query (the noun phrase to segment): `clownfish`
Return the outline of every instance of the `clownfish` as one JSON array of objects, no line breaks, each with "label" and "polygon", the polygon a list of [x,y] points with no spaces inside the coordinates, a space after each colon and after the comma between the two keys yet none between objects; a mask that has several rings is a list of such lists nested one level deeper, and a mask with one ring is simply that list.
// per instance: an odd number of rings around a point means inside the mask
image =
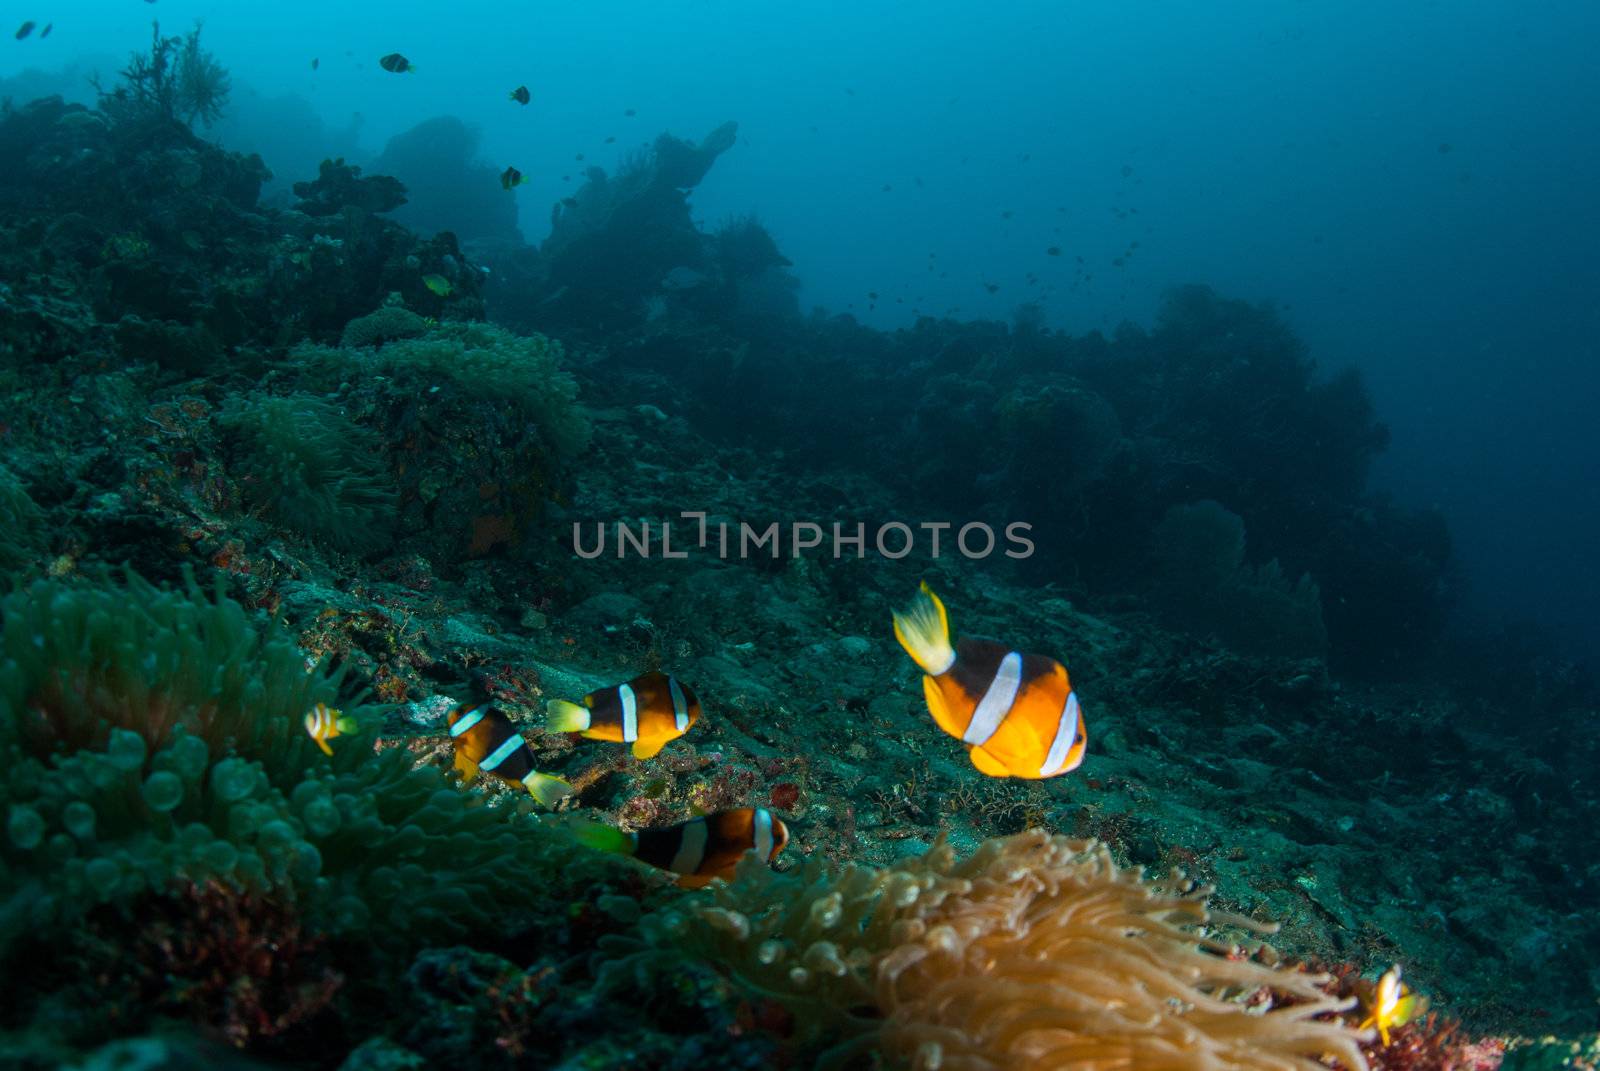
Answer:
[{"label": "clownfish", "polygon": [[333,752],[327,741],[338,736],[352,733],[358,730],[359,724],[354,718],[344,715],[339,710],[329,707],[326,703],[320,702],[305,716],[304,723],[307,733],[325,754],[331,757]]},{"label": "clownfish", "polygon": [[979,771],[992,777],[1050,778],[1072,771],[1083,761],[1086,745],[1085,725],[1078,699],[1062,664],[1042,655],[1025,655],[993,641],[964,638],[952,649],[945,606],[924,582],[909,610],[894,614],[894,630],[899,643],[926,673],[922,683],[929,712],[942,730],[968,744],[970,760]]},{"label": "clownfish", "polygon": [[701,888],[717,878],[728,879],[746,854],[753,851],[763,862],[772,862],[788,843],[787,825],[765,808],[746,807],[720,811],[670,826],[627,833],[600,823],[583,823],[575,827],[575,834],[582,843],[599,850],[617,852],[679,875],[677,884],[686,888]]},{"label": "clownfish", "polygon": [[523,785],[538,802],[551,808],[561,799],[576,792],[573,786],[564,780],[534,771],[532,751],[516,728],[499,710],[487,703],[458,706],[446,716],[455,752],[455,767],[467,782],[473,780],[480,770],[510,782]]},{"label": "clownfish", "polygon": [[584,696],[580,704],[557,699],[549,704],[546,727],[551,731],[579,733],[586,738],[631,744],[634,757],[643,760],[653,757],[669,742],[683,735],[698,719],[701,709],[698,699],[691,689],[665,673],[651,672],[614,687],[601,689]]},{"label": "clownfish", "polygon": [[1401,1027],[1424,1014],[1428,1006],[1428,998],[1411,992],[1401,981],[1401,968],[1397,963],[1381,976],[1369,1005],[1370,1014],[1359,1025],[1357,1029],[1363,1030],[1376,1026],[1384,1046],[1390,1045],[1390,1029]]}]

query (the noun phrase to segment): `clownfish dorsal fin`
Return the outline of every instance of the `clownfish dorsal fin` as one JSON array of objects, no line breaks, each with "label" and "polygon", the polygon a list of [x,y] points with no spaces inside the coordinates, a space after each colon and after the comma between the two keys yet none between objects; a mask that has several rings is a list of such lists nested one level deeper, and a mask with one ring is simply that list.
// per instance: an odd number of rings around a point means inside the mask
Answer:
[{"label": "clownfish dorsal fin", "polygon": [[895,636],[911,658],[929,675],[938,676],[948,671],[957,658],[950,642],[947,612],[936,594],[924,581],[909,608],[902,612],[895,612],[893,616]]}]

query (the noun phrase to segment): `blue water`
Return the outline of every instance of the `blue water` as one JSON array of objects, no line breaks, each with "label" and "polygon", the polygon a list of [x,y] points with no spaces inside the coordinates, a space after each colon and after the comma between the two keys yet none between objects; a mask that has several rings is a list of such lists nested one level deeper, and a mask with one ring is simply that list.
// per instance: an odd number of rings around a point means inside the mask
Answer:
[{"label": "blue water", "polygon": [[[1600,535],[1600,435],[1592,412],[1599,401],[1600,187],[1600,82],[1592,71],[1600,8],[1582,0],[1518,3],[883,3],[214,3],[32,0],[7,11],[54,27],[48,39],[0,37],[0,94],[23,100],[48,90],[90,101],[89,70],[111,77],[159,16],[170,33],[204,18],[207,43],[234,73],[233,112],[213,133],[231,147],[262,152],[284,183],[311,176],[324,154],[370,160],[390,137],[431,116],[456,115],[481,128],[481,157],[497,169],[513,163],[531,180],[516,192],[525,239],[542,239],[552,202],[576,188],[587,165],[609,166],[665,129],[695,139],[728,118],[740,122],[740,139],[692,198],[701,219],[759,212],[804,281],[802,301],[891,329],[921,314],[1007,319],[1020,303],[1038,301],[1049,324],[1075,333],[1150,321],[1167,287],[1200,281],[1230,296],[1275,303],[1324,368],[1360,367],[1394,436],[1378,477],[1405,504],[1435,506],[1447,515],[1468,586],[1467,623],[1531,618],[1590,651],[1600,648],[1600,577],[1591,564]],[[376,57],[399,50],[419,69],[397,77],[378,68]],[[534,94],[527,109],[506,99],[522,83]]]}]

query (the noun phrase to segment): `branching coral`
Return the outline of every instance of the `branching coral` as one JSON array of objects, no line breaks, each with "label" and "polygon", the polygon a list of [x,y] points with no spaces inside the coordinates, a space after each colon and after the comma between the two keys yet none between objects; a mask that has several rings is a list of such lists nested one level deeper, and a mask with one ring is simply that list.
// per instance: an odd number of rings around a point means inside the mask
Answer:
[{"label": "branching coral", "polygon": [[100,94],[102,108],[109,111],[144,111],[170,120],[179,119],[191,125],[198,120],[208,127],[223,115],[231,89],[231,78],[212,54],[200,47],[201,28],[199,24],[185,36],[162,37],[158,21],[152,28],[152,43],[148,53],[133,53],[128,66],[121,73],[121,84],[116,92]]},{"label": "branching coral", "polygon": [[249,480],[245,490],[252,503],[268,511],[280,523],[346,552],[369,553],[383,549],[392,541],[397,495],[381,464],[381,444],[377,437],[344,417],[337,406],[308,395],[284,397],[250,397],[224,411],[220,422],[239,439]]},{"label": "branching coral", "polygon": [[1179,878],[1157,883],[1118,868],[1105,846],[1032,832],[986,842],[964,861],[942,840],[925,855],[879,871],[855,866],[834,877],[817,862],[787,876],[749,865],[711,898],[691,898],[644,920],[645,959],[680,950],[726,964],[745,987],[784,1002],[821,1037],[843,1037],[828,1056],[835,1063],[874,1045],[894,1064],[948,1071],[999,1071],[1010,1068],[1104,1068],[1320,1071],[1329,1057],[1350,1069],[1365,1069],[1356,1032],[1330,1016],[1350,1005],[1321,991],[1322,977],[1257,963],[1206,932],[1208,924],[1248,924],[1208,908],[1208,889],[1184,889]]}]

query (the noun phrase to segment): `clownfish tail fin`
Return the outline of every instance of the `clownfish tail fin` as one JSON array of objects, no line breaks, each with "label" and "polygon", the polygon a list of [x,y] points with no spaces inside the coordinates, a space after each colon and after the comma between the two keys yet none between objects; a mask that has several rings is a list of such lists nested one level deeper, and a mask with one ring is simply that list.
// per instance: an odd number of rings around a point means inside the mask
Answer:
[{"label": "clownfish tail fin", "polygon": [[546,729],[555,732],[582,732],[590,729],[591,717],[589,709],[579,704],[564,700],[552,700],[547,707]]},{"label": "clownfish tail fin", "polygon": [[947,612],[941,601],[924,581],[912,603],[905,611],[893,613],[895,636],[911,658],[930,676],[939,676],[948,670],[955,661],[956,656],[950,642]]},{"label": "clownfish tail fin", "polygon": [[576,793],[575,787],[562,779],[535,771],[531,771],[521,780],[535,800],[547,808],[552,808],[561,800]]},{"label": "clownfish tail fin", "polygon": [[636,845],[636,838],[613,827],[602,823],[589,821],[581,821],[570,824],[570,830],[577,841],[585,846],[595,850],[628,855],[633,855]]}]

